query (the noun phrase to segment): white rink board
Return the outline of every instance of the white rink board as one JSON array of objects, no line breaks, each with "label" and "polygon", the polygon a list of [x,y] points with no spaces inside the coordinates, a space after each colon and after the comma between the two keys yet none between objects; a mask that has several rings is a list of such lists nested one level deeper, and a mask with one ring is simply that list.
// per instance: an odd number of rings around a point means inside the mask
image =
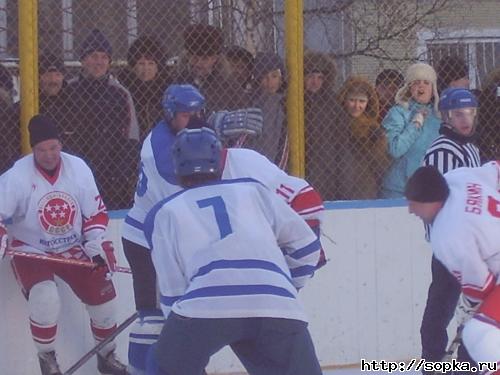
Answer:
[{"label": "white rink board", "polygon": [[[423,224],[416,218],[408,214],[401,201],[373,201],[369,202],[339,202],[327,204],[322,242],[330,262],[318,272],[300,294],[310,320],[310,329],[321,365],[326,367],[359,363],[361,358],[371,359],[401,360],[419,357],[420,351],[419,329],[430,277],[430,249],[424,238]],[[39,374],[38,362],[29,331],[27,305],[14,279],[8,259],[4,259],[0,264],[0,363],[1,369],[9,369],[9,375]],[[67,286],[61,283],[63,305],[58,333],[58,358],[63,372],[93,345],[86,312]],[[118,293],[118,322],[123,321],[134,312],[131,276],[118,273],[114,278]],[[243,371],[239,362],[229,350],[225,350],[213,357],[208,369],[210,373],[222,374]],[[120,265],[127,266],[121,247],[120,234],[121,219],[112,219],[108,233],[114,241]],[[118,337],[118,355],[126,360],[128,330]],[[84,375],[95,375],[95,358],[75,374]]]}]

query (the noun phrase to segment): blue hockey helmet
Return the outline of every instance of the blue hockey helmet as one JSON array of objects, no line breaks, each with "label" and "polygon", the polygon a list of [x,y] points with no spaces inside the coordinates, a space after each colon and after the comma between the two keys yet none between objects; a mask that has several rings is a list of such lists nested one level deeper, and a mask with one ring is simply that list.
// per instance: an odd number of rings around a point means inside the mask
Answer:
[{"label": "blue hockey helmet", "polygon": [[439,111],[447,111],[455,109],[466,108],[474,108],[478,107],[478,102],[476,98],[472,92],[466,89],[462,88],[448,88],[441,93],[438,107]]},{"label": "blue hockey helmet", "polygon": [[173,157],[174,171],[176,175],[181,177],[204,174],[212,175],[216,176],[220,174],[221,168],[221,153],[222,147],[221,143],[213,130],[205,127],[197,129],[183,129],[178,133],[173,146]]},{"label": "blue hockey helmet", "polygon": [[176,112],[198,112],[203,110],[205,106],[205,99],[198,89],[189,84],[174,84],[167,87],[162,100],[162,106],[164,111],[168,118],[173,118]]}]

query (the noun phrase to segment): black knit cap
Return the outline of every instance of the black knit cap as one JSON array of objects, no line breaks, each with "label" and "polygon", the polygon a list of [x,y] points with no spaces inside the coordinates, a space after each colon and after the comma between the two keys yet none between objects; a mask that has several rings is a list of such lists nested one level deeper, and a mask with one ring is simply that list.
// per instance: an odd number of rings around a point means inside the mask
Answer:
[{"label": "black knit cap", "polygon": [[63,58],[51,53],[43,54],[39,57],[39,75],[43,74],[47,72],[59,72],[64,74],[65,72],[64,62]]},{"label": "black knit cap", "polygon": [[85,39],[81,45],[80,54],[80,60],[82,60],[88,55],[94,52],[103,52],[107,54],[111,59],[112,53],[112,47],[109,41],[103,33],[98,29],[93,29],[90,33]]},{"label": "black knit cap", "polygon": [[28,126],[30,138],[30,143],[31,147],[43,141],[51,139],[60,139],[59,133],[56,126],[54,122],[50,117],[43,115],[36,115],[31,118]]},{"label": "black knit cap", "polygon": [[196,56],[210,56],[217,55],[223,52],[224,40],[221,29],[210,25],[202,24],[194,24],[188,26],[183,35],[184,39],[184,47],[189,54]]},{"label": "black knit cap", "polygon": [[445,201],[449,194],[449,187],[443,175],[433,166],[425,166],[417,169],[407,182],[405,189],[405,195],[408,200],[424,203],[439,202]]}]

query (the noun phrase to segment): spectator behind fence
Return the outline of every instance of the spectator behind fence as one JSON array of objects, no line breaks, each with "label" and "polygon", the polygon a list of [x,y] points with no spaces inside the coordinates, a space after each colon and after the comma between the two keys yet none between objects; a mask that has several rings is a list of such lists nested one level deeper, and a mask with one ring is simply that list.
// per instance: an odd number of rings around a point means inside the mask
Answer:
[{"label": "spectator behind fence", "polygon": [[500,160],[500,73],[500,66],[490,72],[483,87],[479,102],[479,108],[478,145],[482,152],[483,161]]},{"label": "spectator behind fence", "polygon": [[20,131],[19,110],[18,106],[13,103],[13,98],[14,88],[13,77],[6,67],[0,64],[0,138],[1,142],[0,153],[0,175],[8,170],[21,154],[20,141]]},{"label": "spectator behind fence", "polygon": [[444,56],[438,63],[436,68],[438,92],[440,93],[447,88],[462,88],[469,89],[469,73],[467,63],[461,58],[457,56]]},{"label": "spectator behind fence", "polygon": [[133,42],[128,51],[127,56],[127,67],[118,73],[118,79],[130,92],[133,98],[139,124],[140,138],[141,143],[149,132],[152,126],[162,119],[162,109],[161,102],[163,93],[170,83],[171,80],[166,70],[165,55],[160,44],[155,38],[148,36],[141,36]]},{"label": "spectator behind fence", "polygon": [[252,77],[254,62],[254,58],[251,52],[242,47],[234,45],[226,49],[225,56],[229,64],[230,70],[233,77],[239,84],[245,93],[250,93],[252,88]]},{"label": "spectator behind fence", "polygon": [[39,113],[48,115],[57,121],[61,121],[62,101],[62,91],[67,83],[65,79],[66,70],[65,70],[63,58],[50,53],[40,55],[39,62]]},{"label": "spectator behind fence", "polygon": [[352,186],[351,175],[349,170],[351,161],[350,147],[348,147],[349,137],[348,127],[339,123],[338,117],[341,110],[335,96],[334,89],[336,77],[336,70],[334,62],[328,55],[317,52],[307,52],[304,57],[305,95],[305,133],[306,145],[305,160],[306,166],[305,171],[307,180],[318,189],[324,200],[347,199]]},{"label": "spectator behind fence", "polygon": [[221,29],[210,25],[198,24],[194,24],[187,27],[184,33],[184,47],[187,55],[185,61],[181,61],[180,68],[174,83],[183,84],[191,84],[199,89],[207,101],[207,109],[208,113],[219,110],[228,110],[247,107],[248,102],[240,84],[232,78],[227,60],[223,54],[224,40]]},{"label": "spectator behind fence", "polygon": [[350,140],[349,145],[353,158],[350,171],[353,175],[353,183],[349,199],[374,199],[378,196],[381,178],[388,165],[388,157],[386,149],[386,139],[378,121],[379,103],[375,89],[367,80],[361,77],[350,77],[343,85],[338,96],[338,101],[342,108],[339,117],[339,123],[349,128],[350,134]]},{"label": "spectator behind fence", "polygon": [[111,44],[100,30],[93,30],[82,43],[80,53],[82,68],[80,75],[70,82],[63,91],[64,101],[61,127],[65,135],[68,150],[83,158],[87,161],[94,173],[105,204],[110,209],[126,208],[131,204],[137,171],[138,145],[139,132],[135,112],[130,93],[109,74],[112,51]]},{"label": "spectator behind fence", "polygon": [[385,69],[377,75],[375,83],[375,87],[378,95],[380,108],[379,111],[379,121],[381,122],[385,117],[390,108],[395,105],[395,97],[397,92],[402,86],[404,82],[404,78],[402,74],[398,71],[393,69]]},{"label": "spectator behind fence", "polygon": [[251,100],[251,106],[262,109],[263,120],[263,128],[261,136],[247,140],[244,147],[252,149],[257,151],[265,156],[271,161],[282,168],[286,167],[287,153],[288,154],[286,121],[284,103],[285,75],[283,62],[279,56],[273,53],[268,53],[258,52],[255,58],[253,75],[255,80],[255,87],[252,93]]},{"label": "spectator behind fence", "polygon": [[397,92],[395,101],[396,105],[390,109],[382,123],[386,133],[389,153],[392,158],[391,165],[383,180],[382,197],[387,198],[399,198],[404,196],[404,188],[407,180],[421,164],[426,151],[432,142],[439,134],[440,121],[437,106],[439,99],[436,83],[437,79],[435,70],[429,65],[424,63],[416,63],[409,67],[406,74],[404,86]]}]

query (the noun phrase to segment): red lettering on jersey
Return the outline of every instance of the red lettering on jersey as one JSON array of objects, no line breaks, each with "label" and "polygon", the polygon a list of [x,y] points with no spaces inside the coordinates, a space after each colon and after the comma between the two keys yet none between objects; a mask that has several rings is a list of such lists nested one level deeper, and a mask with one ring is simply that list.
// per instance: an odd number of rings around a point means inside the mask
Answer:
[{"label": "red lettering on jersey", "polygon": [[480,215],[482,211],[482,188],[480,184],[474,183],[467,183],[467,195],[465,211],[471,213]]}]

